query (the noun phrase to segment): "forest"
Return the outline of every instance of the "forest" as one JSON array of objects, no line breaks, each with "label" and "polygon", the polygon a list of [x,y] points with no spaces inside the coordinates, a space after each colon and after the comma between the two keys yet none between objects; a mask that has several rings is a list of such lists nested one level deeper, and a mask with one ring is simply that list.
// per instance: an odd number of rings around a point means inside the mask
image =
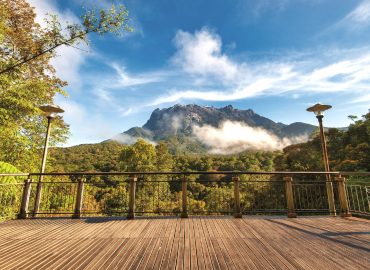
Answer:
[{"label": "forest", "polygon": [[[312,139],[305,143],[288,146],[282,151],[248,151],[231,155],[171,155],[166,142],[159,142],[155,145],[141,139],[132,145],[123,145],[110,140],[99,144],[82,145],[66,148],[51,148],[47,172],[159,172],[156,176],[137,173],[136,199],[137,211],[141,213],[161,214],[165,213],[180,214],[182,199],[181,181],[184,176],[188,182],[188,211],[193,214],[202,213],[232,213],[234,206],[234,184],[230,175],[216,172],[229,171],[248,171],[252,172],[271,171],[323,171],[321,145],[318,134],[313,134]],[[370,114],[368,113],[344,130],[330,129],[326,132],[329,150],[330,166],[333,171],[341,171],[364,172],[369,171],[370,157],[369,145],[370,131]],[[109,215],[120,215],[128,211],[130,176],[83,176],[86,183],[84,212]],[[283,213],[285,208],[285,187],[281,176],[240,174],[241,206],[243,213]],[[306,181],[325,181],[325,176],[316,177],[310,176],[295,177],[294,193],[297,197],[296,206],[301,211],[312,209],[325,212],[328,208],[325,187],[322,182],[310,183]],[[65,210],[66,205],[73,201],[76,185],[57,184],[47,183],[44,190],[47,195],[43,206],[44,212],[56,212]],[[74,182],[79,180],[79,176],[44,177],[45,182],[69,181]],[[184,173],[180,175],[161,175],[160,172],[180,172]],[[215,174],[187,174],[187,172],[215,172]],[[348,181],[359,181],[357,177]]]},{"label": "forest", "polygon": [[[162,141],[155,145],[140,139],[134,145],[125,145],[112,141],[95,144],[80,145],[67,148],[51,148],[49,171],[71,172],[76,171],[104,172],[127,171],[229,171],[324,171],[323,167],[320,137],[316,131],[308,142],[289,146],[280,151],[269,152],[265,151],[247,151],[230,155],[216,155],[212,154],[196,155],[170,155],[166,142]],[[367,113],[357,120],[350,124],[347,130],[342,130],[331,128],[326,131],[326,136],[329,154],[330,168],[334,171],[350,171],[365,172],[370,170],[370,113]]]}]

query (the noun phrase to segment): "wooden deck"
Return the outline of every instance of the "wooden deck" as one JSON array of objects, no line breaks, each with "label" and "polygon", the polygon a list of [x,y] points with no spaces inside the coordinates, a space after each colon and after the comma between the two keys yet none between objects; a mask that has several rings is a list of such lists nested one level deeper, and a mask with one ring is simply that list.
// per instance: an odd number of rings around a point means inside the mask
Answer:
[{"label": "wooden deck", "polygon": [[91,218],[78,220],[66,219],[51,219],[17,220],[0,223],[0,269],[370,269],[370,221],[355,218],[325,217],[303,217],[292,219],[272,217],[268,218],[250,217],[239,219],[228,217],[192,217],[188,219],[170,218],[155,218],[128,220],[117,218]]}]

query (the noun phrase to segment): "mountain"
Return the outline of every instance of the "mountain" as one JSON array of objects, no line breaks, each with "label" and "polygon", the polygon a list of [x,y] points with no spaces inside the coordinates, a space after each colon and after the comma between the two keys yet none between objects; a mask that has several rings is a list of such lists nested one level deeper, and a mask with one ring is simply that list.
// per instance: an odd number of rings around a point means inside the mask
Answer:
[{"label": "mountain", "polygon": [[252,109],[242,110],[237,109],[230,105],[220,108],[205,106],[201,106],[193,104],[189,105],[180,105],[178,104],[168,108],[154,110],[149,119],[142,127],[134,127],[116,136],[114,140],[130,144],[136,141],[137,138],[143,138],[152,141],[166,140],[169,145],[171,152],[175,154],[200,153],[204,153],[211,149],[206,145],[204,137],[201,142],[194,134],[194,128],[201,127],[211,127],[217,130],[224,123],[228,121],[234,124],[263,129],[274,135],[280,139],[292,139],[291,142],[297,142],[296,138],[301,137],[308,137],[316,128],[316,126],[304,123],[297,122],[287,125],[279,122],[277,123],[256,113]]},{"label": "mountain", "polygon": [[123,133],[135,137],[140,137],[152,140],[165,140],[169,137],[174,136],[179,136],[183,135],[188,136],[192,134],[194,126],[203,126],[208,125],[217,128],[225,121],[229,121],[242,123],[251,127],[258,127],[267,130],[281,138],[285,137],[289,138],[299,136],[305,136],[311,134],[317,127],[306,123],[297,122],[287,125],[281,123],[277,123],[256,113],[252,109],[242,110],[237,109],[230,105],[220,108],[206,107],[195,105],[179,105],[178,104],[169,108],[157,109],[153,111],[148,121],[141,127],[134,127]]}]

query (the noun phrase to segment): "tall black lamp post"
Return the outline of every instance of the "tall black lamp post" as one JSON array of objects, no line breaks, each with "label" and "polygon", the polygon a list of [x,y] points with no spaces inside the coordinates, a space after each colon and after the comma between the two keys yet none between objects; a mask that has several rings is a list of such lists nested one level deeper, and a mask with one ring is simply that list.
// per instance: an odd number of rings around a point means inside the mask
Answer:
[{"label": "tall black lamp post", "polygon": [[[313,106],[308,108],[307,107],[307,111],[312,112],[314,112],[319,123],[320,135],[324,165],[325,169],[326,172],[330,172],[329,162],[328,155],[326,140],[323,125],[323,118],[324,116],[323,112],[333,107],[329,105],[325,105],[318,103]],[[334,201],[334,196],[333,187],[330,174],[326,174],[326,184],[328,200],[330,214],[332,215],[336,215],[336,213]]]},{"label": "tall black lamp post", "polygon": [[44,173],[45,169],[46,162],[48,149],[48,145],[50,133],[51,123],[53,118],[59,113],[63,113],[65,111],[64,110],[57,106],[49,105],[43,105],[45,106],[40,106],[39,108],[45,115],[48,121],[46,135],[44,145],[42,161],[40,171],[39,181],[38,182],[36,196],[35,200],[34,215],[34,217],[38,211],[39,213],[39,208],[40,204],[42,187],[42,181],[43,177],[42,173]]}]

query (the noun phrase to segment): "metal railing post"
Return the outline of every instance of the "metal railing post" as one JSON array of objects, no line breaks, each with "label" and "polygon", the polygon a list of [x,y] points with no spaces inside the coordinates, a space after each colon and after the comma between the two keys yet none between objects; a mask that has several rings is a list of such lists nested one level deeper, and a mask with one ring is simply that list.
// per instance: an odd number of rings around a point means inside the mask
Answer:
[{"label": "metal railing post", "polygon": [[182,207],[181,218],[188,218],[187,205],[187,178],[183,177],[185,178],[182,178]]},{"label": "metal railing post", "polygon": [[131,178],[130,179],[129,196],[129,205],[128,210],[127,219],[134,219],[135,217],[135,205],[136,187],[137,178],[133,177]]},{"label": "metal railing post", "polygon": [[31,184],[32,180],[30,179],[28,179],[24,181],[24,185],[22,199],[20,209],[20,211],[18,215],[18,219],[26,219],[28,214],[28,210],[30,195],[31,188]]},{"label": "metal railing post", "polygon": [[232,178],[234,185],[234,201],[235,205],[234,212],[234,217],[237,218],[242,218],[242,216],[240,204],[240,187],[239,182],[240,184],[240,178],[238,177],[232,177]]},{"label": "metal railing post", "polygon": [[77,189],[75,206],[74,213],[72,217],[73,218],[77,219],[81,217],[81,214],[83,202],[84,185],[84,181],[83,179],[79,179]]},{"label": "metal railing post", "polygon": [[326,186],[328,201],[328,203],[330,215],[336,216],[336,211],[335,207],[334,194],[333,185],[330,177],[329,180],[326,181]]},{"label": "metal railing post", "polygon": [[344,217],[350,217],[352,216],[350,212],[349,211],[349,207],[348,203],[346,190],[345,185],[345,178],[340,176],[335,178],[338,184],[338,192],[341,209],[341,216]]},{"label": "metal railing post", "polygon": [[297,214],[295,212],[294,202],[293,191],[293,186],[292,181],[293,183],[293,178],[291,177],[284,177],[286,193],[287,207],[287,216],[290,218],[296,218],[297,216]]},{"label": "metal railing post", "polygon": [[36,192],[35,202],[33,211],[33,215],[31,216],[35,217],[36,217],[36,216],[39,211],[41,200],[42,190],[43,184],[42,182],[38,182]]}]

